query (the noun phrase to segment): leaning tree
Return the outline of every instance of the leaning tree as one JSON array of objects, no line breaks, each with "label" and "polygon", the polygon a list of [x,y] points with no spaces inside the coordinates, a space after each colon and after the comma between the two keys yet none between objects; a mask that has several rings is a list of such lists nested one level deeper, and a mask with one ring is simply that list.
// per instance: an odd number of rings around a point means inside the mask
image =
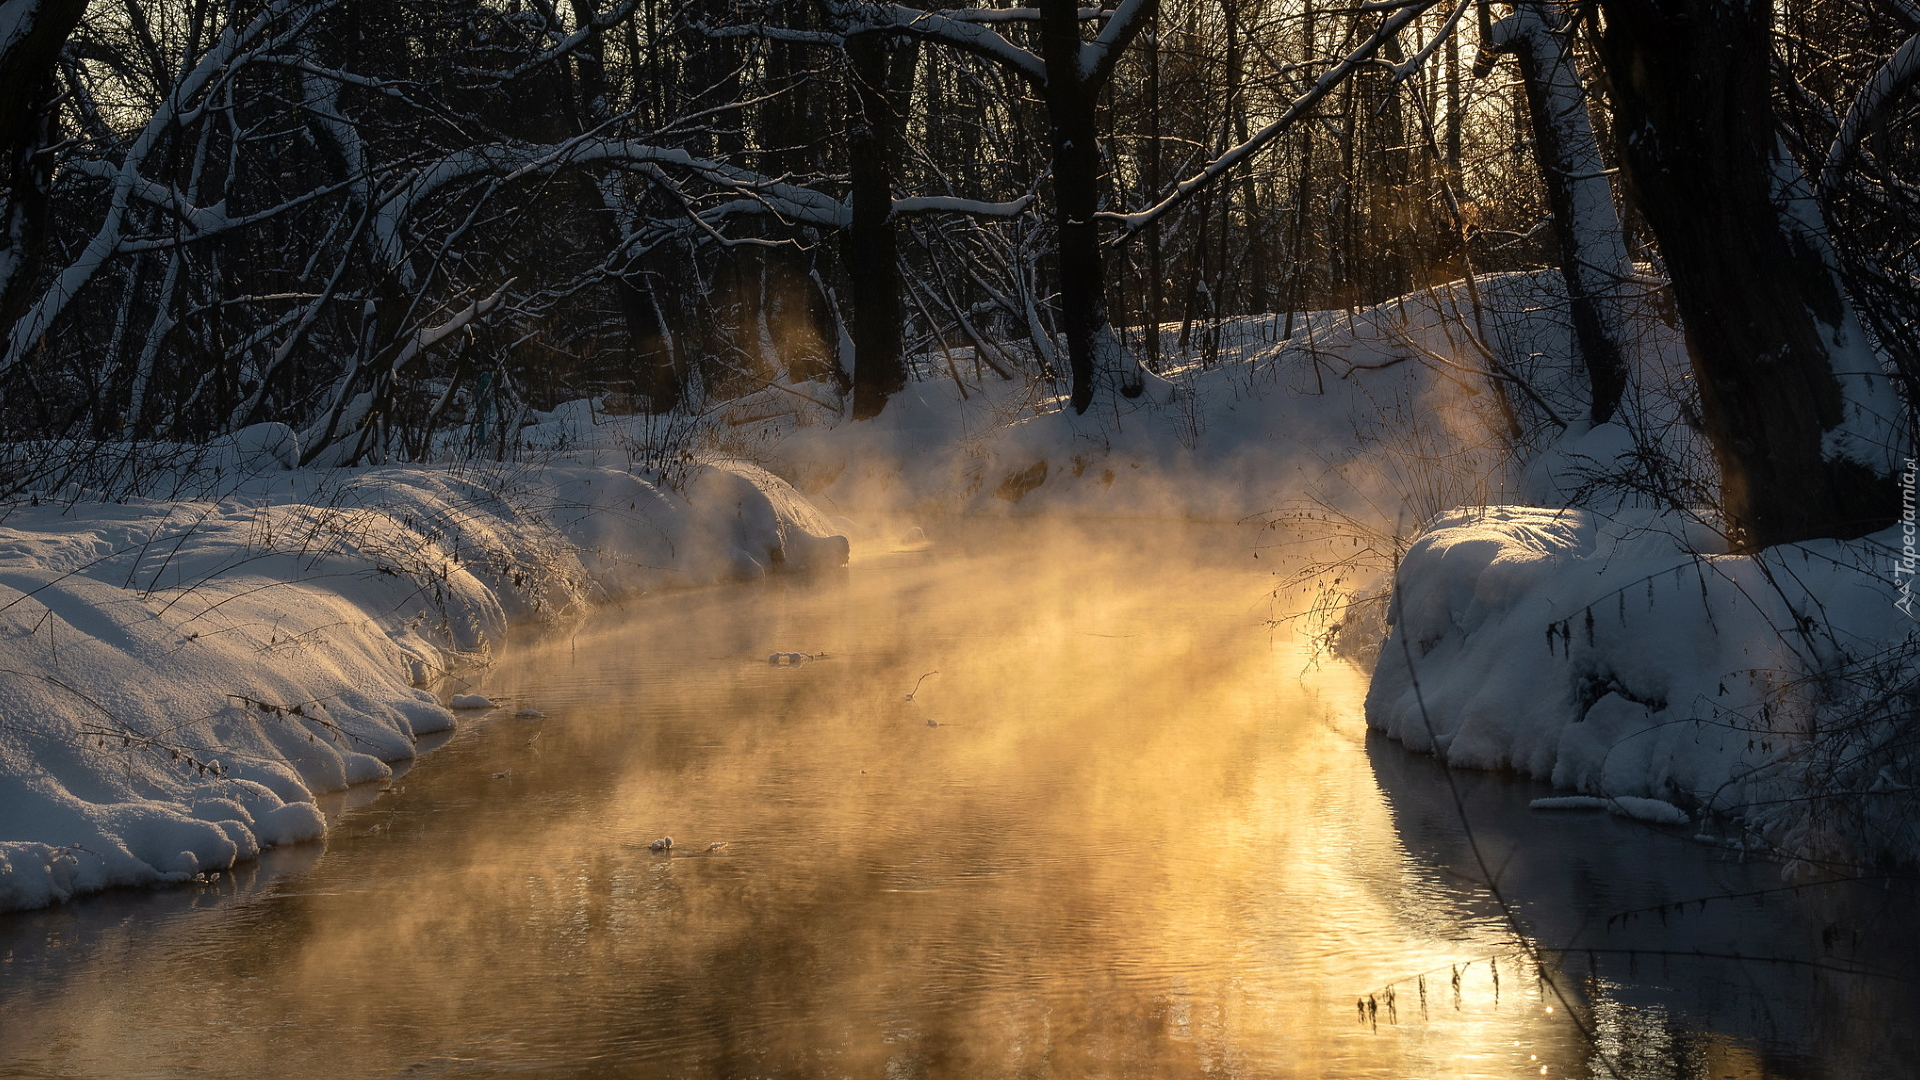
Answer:
[{"label": "leaning tree", "polygon": [[1684,328],[1700,400],[1703,425],[1719,465],[1728,536],[1737,551],[1814,538],[1859,536],[1893,521],[1898,505],[1892,472],[1901,406],[1842,289],[1819,206],[1775,127],[1772,0],[1602,0],[1600,45],[1625,185],[1658,241]]}]

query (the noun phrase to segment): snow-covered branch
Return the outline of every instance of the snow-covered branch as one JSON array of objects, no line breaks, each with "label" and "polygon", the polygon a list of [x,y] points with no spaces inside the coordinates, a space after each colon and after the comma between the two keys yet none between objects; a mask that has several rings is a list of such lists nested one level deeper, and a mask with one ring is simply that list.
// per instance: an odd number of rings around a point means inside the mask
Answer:
[{"label": "snow-covered branch", "polygon": [[1152,15],[1157,11],[1159,0],[1124,0],[1110,13],[1095,40],[1081,48],[1080,74],[1083,81],[1092,86],[1101,86],[1110,77],[1118,59],[1144,28]]},{"label": "snow-covered branch", "polygon": [[510,278],[499,286],[490,296],[469,304],[440,326],[419,329],[396,354],[391,366],[393,371],[398,372],[417,355],[454,335],[499,305],[515,280]]},{"label": "snow-covered branch", "polygon": [[1892,104],[1900,99],[1920,78],[1920,34],[1907,40],[1877,72],[1855,98],[1829,150],[1821,172],[1821,188],[1831,194],[1838,188],[1843,170],[1866,134]]},{"label": "snow-covered branch", "polygon": [[[509,181],[568,167],[598,164],[637,166],[656,183],[672,184],[673,175],[698,179],[732,196],[719,203],[703,206],[675,186],[674,192],[686,199],[688,216],[707,228],[736,218],[772,215],[792,223],[831,229],[844,228],[851,220],[851,205],[815,189],[688,153],[684,150],[628,140],[583,137],[556,144],[530,146],[495,144],[459,151],[431,165],[381,207],[378,235],[391,239],[383,255],[387,265],[400,266],[404,255],[398,246],[407,220],[436,194],[450,184],[486,175]],[[1024,214],[1034,202],[1031,195],[1003,203],[944,196],[908,197],[894,200],[892,213],[897,216],[949,213],[1004,218]]]},{"label": "snow-covered branch", "polygon": [[193,102],[217,80],[225,77],[244,52],[265,42],[276,43],[286,40],[287,32],[270,38],[269,31],[292,12],[301,11],[303,23],[333,3],[314,3],[297,0],[275,0],[243,28],[226,27],[213,47],[177,82],[128,149],[124,159],[112,176],[113,187],[102,223],[78,256],[61,272],[12,329],[4,355],[0,355],[0,374],[10,371],[53,324],[77,294],[111,257],[121,250],[127,212],[149,183],[140,170],[171,128],[192,113]]},{"label": "snow-covered branch", "polygon": [[834,21],[831,30],[805,30],[758,24],[705,27],[701,31],[711,37],[759,37],[803,43],[842,45],[848,37],[869,33],[893,32],[953,47],[1003,66],[1037,85],[1046,84],[1045,63],[1035,53],[1020,47],[992,28],[996,25],[1037,19],[1038,10],[977,8],[925,10],[894,4],[850,3],[843,0],[828,0],[827,8]]},{"label": "snow-covered branch", "polygon": [[1009,202],[989,202],[955,197],[933,196],[910,197],[893,200],[892,213],[895,217],[934,213],[952,213],[983,217],[1011,218],[1024,214],[1033,204],[1035,197],[1028,195]]},{"label": "snow-covered branch", "polygon": [[[185,194],[169,185],[154,181],[136,173],[127,180],[129,195],[159,208],[199,232],[217,230],[227,219],[224,202],[205,208],[192,205]],[[63,168],[67,171],[111,182],[118,181],[122,175],[122,168],[106,161],[96,159],[76,158],[63,163]]]},{"label": "snow-covered branch", "polygon": [[1405,61],[1392,69],[1394,82],[1404,82],[1419,72],[1433,55],[1451,36],[1456,30],[1459,22],[1474,0],[1459,0],[1452,13],[1428,42]]},{"label": "snow-covered branch", "polygon": [[487,174],[509,181],[570,167],[600,163],[670,168],[690,174],[751,199],[758,208],[803,223],[834,227],[843,225],[847,211],[841,202],[814,190],[692,154],[683,149],[627,140],[585,136],[555,144],[529,145],[494,143],[455,152],[428,167],[380,207],[377,233],[383,245],[383,258],[387,265],[400,266],[405,253],[399,247],[405,223],[429,198],[450,184]]}]

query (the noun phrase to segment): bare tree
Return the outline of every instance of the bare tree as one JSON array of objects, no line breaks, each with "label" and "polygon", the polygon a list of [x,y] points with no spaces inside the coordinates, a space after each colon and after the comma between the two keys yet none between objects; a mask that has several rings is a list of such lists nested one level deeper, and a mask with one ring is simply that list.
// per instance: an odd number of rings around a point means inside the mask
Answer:
[{"label": "bare tree", "polygon": [[1692,357],[1705,427],[1719,463],[1728,528],[1740,551],[1819,537],[1850,537],[1881,529],[1897,515],[1890,442],[1900,409],[1845,295],[1827,249],[1824,220],[1779,140],[1772,97],[1772,3],[1741,0],[1602,0],[1605,25],[1599,43],[1615,114],[1614,127],[1627,187],[1659,242]]},{"label": "bare tree", "polygon": [[[964,7],[928,10],[861,0],[826,0],[834,21],[830,30],[814,31],[762,24],[716,31],[771,35],[786,39],[838,44],[863,36],[895,33],[956,49],[990,62],[1020,77],[1037,92],[1046,106],[1062,318],[1072,379],[1071,404],[1083,413],[1092,401],[1097,373],[1117,371],[1122,359],[1107,316],[1098,220],[1103,168],[1098,118],[1101,92],[1113,75],[1119,59],[1151,19],[1159,0],[1123,0],[1112,10],[1080,8],[1076,0],[1042,0],[1037,8]],[[1003,28],[1035,38],[1032,47],[1022,46],[1001,32]],[[1082,37],[1083,24],[1098,26],[1092,41]]]},{"label": "bare tree", "polygon": [[0,251],[0,325],[9,324],[25,309],[30,285],[43,255],[48,227],[53,156],[46,151],[57,141],[57,66],[61,51],[86,9],[86,0],[7,0],[0,4],[0,87],[7,88],[0,105],[0,155],[4,155],[6,192],[5,249]]},{"label": "bare tree", "polygon": [[1536,162],[1548,194],[1562,280],[1566,290],[1574,338],[1589,377],[1589,422],[1602,425],[1612,418],[1627,384],[1628,368],[1620,338],[1624,313],[1619,300],[1622,282],[1633,273],[1608,175],[1587,109],[1587,93],[1573,59],[1575,14],[1557,0],[1524,0],[1506,17],[1492,24],[1473,72],[1484,78],[1499,53],[1511,53],[1517,59],[1526,91]]}]

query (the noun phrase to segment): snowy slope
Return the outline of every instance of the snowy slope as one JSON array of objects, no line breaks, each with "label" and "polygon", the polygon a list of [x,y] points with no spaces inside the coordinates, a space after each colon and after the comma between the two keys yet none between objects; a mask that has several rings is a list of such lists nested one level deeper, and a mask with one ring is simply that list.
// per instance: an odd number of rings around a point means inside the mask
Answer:
[{"label": "snowy slope", "polygon": [[[720,432],[721,447],[784,476],[831,514],[1070,514],[1237,520],[1288,510],[1327,509],[1365,519],[1368,527],[1410,533],[1431,516],[1458,505],[1563,499],[1585,473],[1611,470],[1647,438],[1675,439],[1671,419],[1655,433],[1639,418],[1674,411],[1657,389],[1634,396],[1625,412],[1634,429],[1614,425],[1590,439],[1584,429],[1585,387],[1571,362],[1557,274],[1508,274],[1440,287],[1353,312],[1325,311],[1299,316],[1287,338],[1285,316],[1244,317],[1224,323],[1216,350],[1201,326],[1183,351],[1177,323],[1161,328],[1166,367],[1132,399],[1104,392],[1084,417],[1065,409],[1063,387],[1044,380],[1008,381],[973,366],[966,348],[922,358],[928,367],[874,419],[850,424],[797,398],[772,392]],[[1679,335],[1642,303],[1631,321],[1643,387],[1677,386],[1685,360]],[[1502,364],[1503,379],[1489,373],[1489,353]],[[1549,451],[1564,433],[1573,435],[1564,452]]]},{"label": "snowy slope", "polygon": [[1669,822],[1697,818],[1735,843],[1770,845],[1799,858],[1920,859],[1914,799],[1920,756],[1911,738],[1920,625],[1895,606],[1899,529],[1854,541],[1782,546],[1754,556],[1718,554],[1718,537],[1701,522],[1650,513],[1498,508],[1461,509],[1432,522],[1405,556],[1395,583],[1392,637],[1381,650],[1366,704],[1369,722],[1409,746],[1460,766],[1521,771],[1634,811],[1637,799],[1661,799]]},{"label": "snowy slope", "polygon": [[39,906],[96,888],[174,881],[221,869],[270,845],[317,837],[325,827],[312,793],[389,775],[388,763],[411,757],[417,737],[453,726],[455,716],[425,684],[486,656],[517,622],[569,620],[609,596],[846,561],[847,542],[784,482],[746,463],[689,465],[681,494],[662,489],[625,471],[562,457],[537,467],[419,467],[330,472],[288,470],[286,455],[254,454],[198,462],[202,475],[218,463],[229,482],[220,498],[102,501],[79,491],[8,509],[0,526],[0,909]]}]

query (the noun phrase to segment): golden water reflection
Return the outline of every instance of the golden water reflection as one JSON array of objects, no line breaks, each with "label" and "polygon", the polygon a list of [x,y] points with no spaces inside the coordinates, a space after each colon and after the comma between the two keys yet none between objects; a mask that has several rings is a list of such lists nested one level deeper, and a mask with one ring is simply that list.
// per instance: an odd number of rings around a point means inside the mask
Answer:
[{"label": "golden water reflection", "polygon": [[[874,554],[843,574],[649,599],[587,634],[515,652],[478,687],[513,706],[466,728],[383,794],[346,813],[322,856],[285,853],[219,886],[160,899],[109,898],[0,925],[0,1076],[175,1076],[345,1076],[1440,1077],[1593,1075],[1589,1050],[1513,958],[1512,936],[1471,886],[1408,850],[1409,811],[1387,794],[1359,720],[1363,681],[1343,666],[1307,671],[1304,652],[1268,629],[1270,578],[1235,529],[1193,530],[1101,546],[1031,528],[985,532],[921,554]],[[1677,1037],[1714,1077],[1768,1072],[1726,1038],[1681,1030]],[[822,656],[794,667],[767,663],[774,651]],[[1489,957],[1509,965],[1497,993]]]}]

